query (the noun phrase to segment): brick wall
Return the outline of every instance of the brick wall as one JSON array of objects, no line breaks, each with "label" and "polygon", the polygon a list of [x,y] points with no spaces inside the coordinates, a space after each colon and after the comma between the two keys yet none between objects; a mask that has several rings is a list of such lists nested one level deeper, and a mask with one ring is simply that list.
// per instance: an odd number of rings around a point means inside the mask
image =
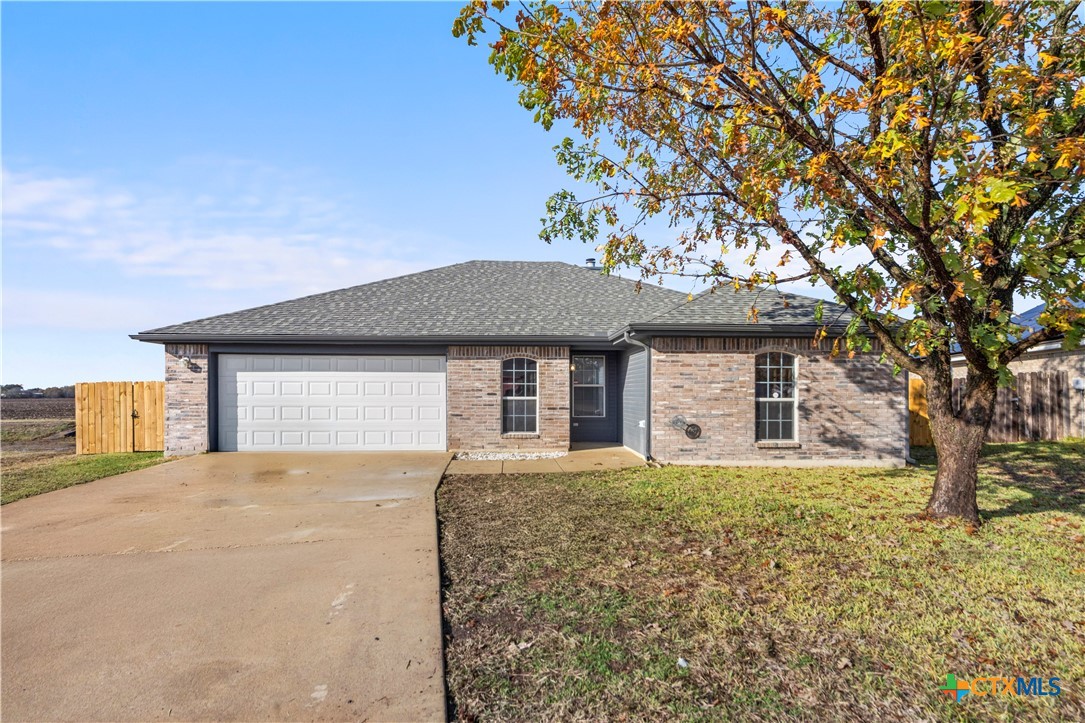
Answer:
[{"label": "brick wall", "polygon": [[[670,337],[654,339],[651,366],[652,392],[652,456],[664,462],[851,464],[901,465],[906,454],[907,410],[904,375],[893,377],[890,366],[878,362],[878,352],[830,359],[826,342],[814,350],[810,338],[753,339],[747,338]],[[785,351],[798,356],[798,446],[779,447],[756,443],[755,356],[763,351]],[[670,424],[677,414],[702,427],[702,436],[694,441]]]},{"label": "brick wall", "polygon": [[[570,417],[569,400],[569,348],[538,346],[450,346],[448,350],[447,371],[448,444],[450,450],[566,450],[569,446]],[[525,357],[538,361],[539,385],[539,418],[537,434],[502,434],[501,387],[501,361],[514,357]]]},{"label": "brick wall", "polygon": [[[184,344],[167,344],[165,350],[165,456],[178,456],[202,453],[208,450],[209,397],[208,392],[208,353],[206,345]],[[180,359],[188,357],[191,365],[183,364]]]},{"label": "brick wall", "polygon": [[[1029,352],[1009,365],[1011,371],[1015,374],[1054,371],[1064,371],[1068,373],[1069,382],[1072,386],[1074,378],[1085,378],[1085,348],[1080,347],[1071,351],[1065,351],[1060,349],[1037,352]],[[1070,388],[1071,436],[1082,436],[1083,424],[1085,420],[1085,393]],[[962,378],[966,376],[966,364],[962,361],[953,366],[953,378]]]}]

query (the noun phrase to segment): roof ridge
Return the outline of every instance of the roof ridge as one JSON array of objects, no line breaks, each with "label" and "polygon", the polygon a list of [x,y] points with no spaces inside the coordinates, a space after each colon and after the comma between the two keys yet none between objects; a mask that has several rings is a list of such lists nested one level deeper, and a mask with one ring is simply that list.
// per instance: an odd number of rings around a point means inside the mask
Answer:
[{"label": "roof ridge", "polygon": [[[603,278],[612,279],[631,284],[639,285],[641,289],[648,288],[657,289],[676,294],[682,294],[683,292],[665,287],[660,284],[646,284],[642,283],[642,279],[631,279],[615,275],[609,274],[594,274]],[[580,271],[591,272],[596,271],[593,269],[564,261],[554,262],[555,263],[564,264]]]},{"label": "roof ridge", "polygon": [[[654,320],[671,313],[684,306],[694,304],[707,296],[715,296],[718,289],[729,288],[736,294],[743,290],[753,291],[745,287],[737,288],[722,285],[704,290],[685,300],[676,305],[654,315],[638,323],[650,323]],[[785,291],[781,291],[778,287],[769,285],[755,287],[759,292],[768,291],[773,291],[783,297],[792,297],[798,299],[829,304],[851,312],[846,306],[838,303],[817,297]]]}]

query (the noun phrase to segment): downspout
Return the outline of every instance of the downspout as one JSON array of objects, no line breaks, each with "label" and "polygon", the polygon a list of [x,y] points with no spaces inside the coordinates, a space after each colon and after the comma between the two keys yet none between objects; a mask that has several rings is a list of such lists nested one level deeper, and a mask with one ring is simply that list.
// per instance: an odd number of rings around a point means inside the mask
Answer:
[{"label": "downspout", "polygon": [[632,337],[629,331],[624,331],[622,341],[644,348],[646,355],[646,410],[645,429],[644,454],[646,461],[652,461],[651,450],[651,420],[652,416],[651,395],[651,370],[652,366],[651,349],[648,345]]}]

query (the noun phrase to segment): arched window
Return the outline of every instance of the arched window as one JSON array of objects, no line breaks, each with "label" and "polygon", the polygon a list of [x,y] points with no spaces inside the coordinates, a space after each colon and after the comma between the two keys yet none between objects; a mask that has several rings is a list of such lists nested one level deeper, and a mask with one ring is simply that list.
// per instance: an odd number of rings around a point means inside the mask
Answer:
[{"label": "arched window", "polygon": [[790,354],[779,352],[768,352],[756,356],[756,416],[757,420],[756,437],[757,441],[793,441],[797,440],[796,417],[796,405],[797,401],[796,386],[796,357]]},{"label": "arched window", "polygon": [[511,358],[502,362],[502,433],[538,433],[538,380],[537,361],[525,358]]}]

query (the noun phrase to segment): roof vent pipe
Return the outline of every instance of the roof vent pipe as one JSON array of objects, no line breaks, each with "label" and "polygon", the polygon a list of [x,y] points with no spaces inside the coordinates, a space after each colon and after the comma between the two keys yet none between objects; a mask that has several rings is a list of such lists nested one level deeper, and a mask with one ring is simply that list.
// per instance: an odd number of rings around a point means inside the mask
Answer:
[{"label": "roof vent pipe", "polygon": [[586,268],[595,269],[599,268],[596,263],[597,259],[595,258],[587,258],[585,261]]}]

